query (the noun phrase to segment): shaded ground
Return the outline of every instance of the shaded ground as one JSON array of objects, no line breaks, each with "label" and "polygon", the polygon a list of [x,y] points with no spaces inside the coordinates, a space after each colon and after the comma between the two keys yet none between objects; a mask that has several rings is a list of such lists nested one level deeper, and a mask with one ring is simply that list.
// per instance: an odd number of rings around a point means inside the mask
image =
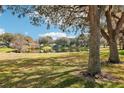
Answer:
[{"label": "shaded ground", "polygon": [[[70,87],[84,87],[84,81],[83,77],[78,74],[82,71],[85,71],[87,66],[88,54],[85,52],[81,52],[83,53],[67,53],[53,54],[55,53],[48,54],[42,55],[44,54],[35,54],[37,55],[31,54],[21,54],[12,54],[9,56],[10,54],[0,54],[0,87],[45,87]],[[124,87],[124,64],[108,64],[104,63],[106,64],[102,64],[102,68],[103,76],[102,76],[97,79],[96,80],[96,87]],[[107,59],[107,54],[106,52],[102,52],[101,60],[104,61]],[[120,56],[120,57],[123,62],[124,60],[123,55]]]}]

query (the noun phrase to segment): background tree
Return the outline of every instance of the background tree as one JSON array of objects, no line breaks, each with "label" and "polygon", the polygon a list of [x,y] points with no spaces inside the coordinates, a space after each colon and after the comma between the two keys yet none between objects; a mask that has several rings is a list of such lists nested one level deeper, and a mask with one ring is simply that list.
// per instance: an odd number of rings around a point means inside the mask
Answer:
[{"label": "background tree", "polygon": [[49,36],[45,36],[45,37],[38,38],[40,39],[38,40],[40,45],[43,44],[44,45],[48,45],[52,43],[53,41],[52,37]]},{"label": "background tree", "polygon": [[89,33],[83,33],[85,34],[80,34],[77,39],[78,45],[84,47],[88,47],[89,37]]},{"label": "background tree", "polygon": [[0,41],[4,42],[7,47],[9,47],[11,42],[14,37],[14,35],[10,33],[5,33],[1,35],[0,36]]},{"label": "background tree", "polygon": [[104,47],[102,48],[106,48],[108,44],[105,38],[103,37],[101,37],[100,42],[100,44]]},{"label": "background tree", "polygon": [[76,52],[77,50],[77,40],[78,42],[77,37],[73,38],[69,38],[70,41],[69,46],[70,50],[69,48],[70,52]]},{"label": "background tree", "polygon": [[65,46],[69,46],[70,41],[69,38],[65,37],[60,37],[62,38],[59,38],[54,42],[58,45]]},{"label": "background tree", "polygon": [[32,45],[34,42],[32,38],[28,36],[25,36],[21,34],[15,34],[14,37],[11,42],[11,47],[17,49],[17,52],[31,52],[32,46]]},{"label": "background tree", "polygon": [[121,32],[119,35],[119,43],[120,49],[124,50],[124,32]]},{"label": "background tree", "polygon": [[64,52],[70,51],[69,50],[70,39],[66,37],[60,37],[62,38],[57,38],[59,39],[55,40],[55,44],[57,45],[54,45],[58,48],[57,50],[57,52],[59,48],[59,51]]}]

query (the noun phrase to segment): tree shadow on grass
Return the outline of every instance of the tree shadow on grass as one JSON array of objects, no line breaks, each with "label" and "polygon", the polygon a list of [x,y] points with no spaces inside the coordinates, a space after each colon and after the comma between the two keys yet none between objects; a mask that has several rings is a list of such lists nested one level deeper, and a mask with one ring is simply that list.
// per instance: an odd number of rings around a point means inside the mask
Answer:
[{"label": "tree shadow on grass", "polygon": [[71,58],[63,57],[65,58],[61,57],[63,58],[59,57],[61,58],[54,58],[40,59],[25,59],[11,60],[6,60],[1,62],[0,66],[12,66],[14,65],[20,67],[32,66],[30,65],[35,66],[39,65],[44,66],[79,66],[83,65],[81,66],[87,65],[86,62],[81,61],[83,60],[77,59],[80,57],[69,57]]},{"label": "tree shadow on grass", "polygon": [[[57,84],[51,87],[55,87],[56,88],[57,87],[61,88],[70,87],[82,87],[84,85],[84,81],[83,78],[74,76],[69,78],[68,78],[64,80],[61,82],[60,82]],[[78,85],[79,83],[81,85]],[[77,82],[78,84],[76,84]],[[77,85],[74,85],[75,84]]]},{"label": "tree shadow on grass", "polygon": [[[1,62],[0,63],[0,87],[5,87],[7,88],[12,87],[25,88],[29,87],[38,88],[58,88],[73,87],[75,88],[84,87],[84,83],[85,82],[83,76],[79,76],[79,74],[82,70],[85,71],[87,66],[87,62],[80,57],[75,56],[77,57],[72,56],[74,57],[61,57],[53,58],[35,59],[23,59],[9,60],[5,60]],[[120,81],[118,81],[119,79],[123,81],[124,81],[124,78],[122,77],[116,78],[116,76],[114,80],[112,80],[107,77],[103,78],[105,79],[100,80],[100,82],[96,82],[96,87],[124,87],[124,85],[120,83],[117,83]],[[103,70],[104,70],[104,68],[107,73],[116,74],[123,74],[124,67],[123,64],[116,65],[116,64],[111,65],[102,63]],[[109,74],[108,76],[110,76]]]},{"label": "tree shadow on grass", "polygon": [[81,84],[79,83],[84,81],[79,77],[77,76],[77,72],[80,72],[80,70],[84,70],[87,64],[80,61],[79,58],[75,57],[71,58],[73,57],[67,58],[68,57],[63,58],[65,57],[61,58],[56,58],[38,59],[26,59],[10,60],[6,60],[1,62],[0,67],[0,87],[42,87],[40,88],[47,87],[82,87],[80,86]]},{"label": "tree shadow on grass", "polygon": [[[72,72],[78,71],[77,69],[73,69],[71,70],[70,70],[62,72],[55,73],[49,72],[42,74],[35,72],[35,75],[34,73],[26,74],[23,75],[19,77],[17,76],[11,76],[7,77],[1,81],[0,86],[3,87],[66,87],[68,86],[69,88],[69,85],[73,84],[80,80],[79,77],[77,77],[74,75],[69,74]],[[14,78],[19,78],[19,80],[14,80]],[[61,81],[64,80],[62,84],[62,81],[60,84],[60,80]]]}]

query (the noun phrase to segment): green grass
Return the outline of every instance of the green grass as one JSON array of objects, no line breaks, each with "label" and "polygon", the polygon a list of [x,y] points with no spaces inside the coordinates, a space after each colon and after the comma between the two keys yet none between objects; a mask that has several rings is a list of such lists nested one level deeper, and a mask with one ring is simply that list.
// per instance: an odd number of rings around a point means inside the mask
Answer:
[{"label": "green grass", "polygon": [[[72,87],[77,88],[84,87],[84,83],[85,83],[83,76],[80,75],[80,72],[85,71],[86,71],[87,67],[88,54],[85,50],[85,52],[63,53],[59,53],[37,54],[33,54],[29,53],[25,54],[7,53],[1,53],[0,56],[0,87],[28,87],[51,88],[60,87],[58,88]],[[105,77],[97,79],[96,80],[96,87],[124,87],[124,64],[102,64],[102,73],[106,74],[105,75]],[[102,51],[101,54],[101,61],[104,61],[108,59],[108,51]],[[124,61],[123,55],[120,54],[121,61]]]},{"label": "green grass", "polygon": [[0,53],[7,53],[13,51],[15,49],[4,47],[2,48],[0,48]]},{"label": "green grass", "polygon": [[120,50],[119,53],[120,55],[124,55],[124,50]]}]

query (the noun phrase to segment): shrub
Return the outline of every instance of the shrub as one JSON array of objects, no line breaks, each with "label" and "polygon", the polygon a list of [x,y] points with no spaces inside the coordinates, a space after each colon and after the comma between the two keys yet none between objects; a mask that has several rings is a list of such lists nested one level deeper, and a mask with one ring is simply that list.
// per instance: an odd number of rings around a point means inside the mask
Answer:
[{"label": "shrub", "polygon": [[88,48],[86,47],[80,47],[79,50],[82,51],[88,51]]},{"label": "shrub", "polygon": [[46,52],[44,53],[52,52],[52,47],[48,46],[44,46],[43,48],[42,46],[41,52]]}]

